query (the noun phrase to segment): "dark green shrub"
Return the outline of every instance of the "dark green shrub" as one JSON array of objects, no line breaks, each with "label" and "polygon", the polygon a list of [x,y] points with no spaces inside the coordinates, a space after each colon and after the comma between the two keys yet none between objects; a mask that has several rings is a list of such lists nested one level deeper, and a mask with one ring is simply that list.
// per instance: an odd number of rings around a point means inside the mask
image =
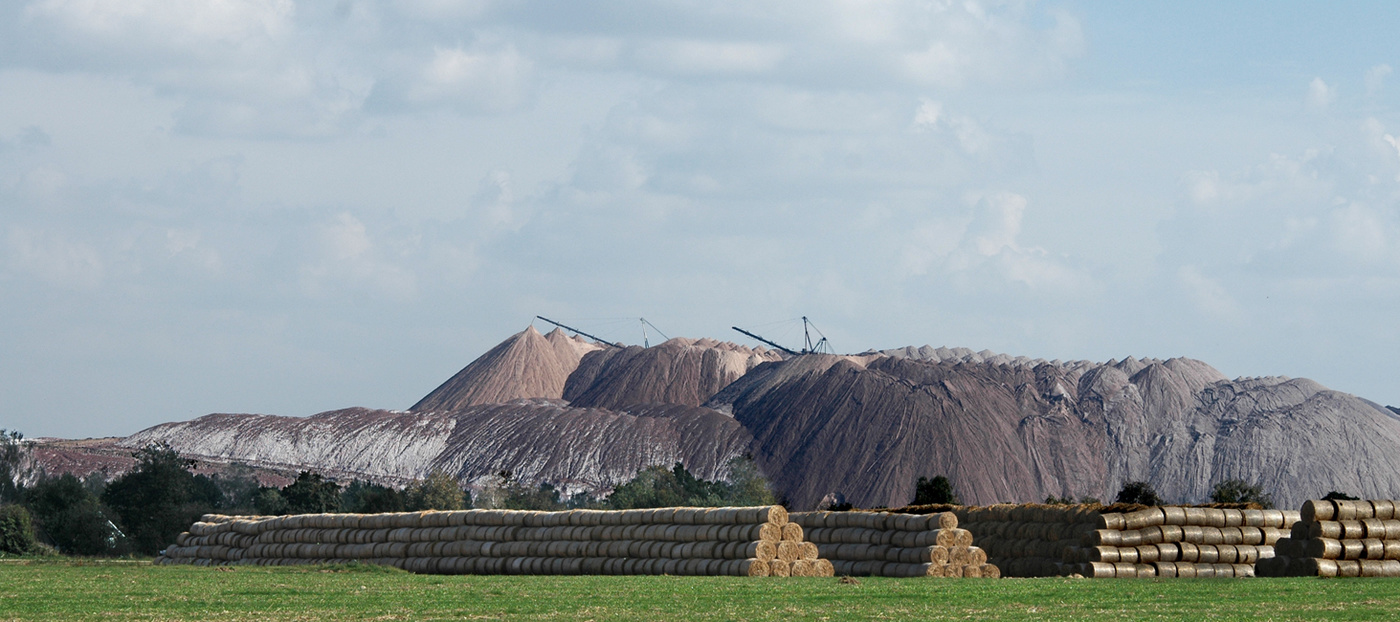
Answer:
[{"label": "dark green shrub", "polygon": [[1142,481],[1128,482],[1119,492],[1116,499],[1116,503],[1128,503],[1152,506],[1158,506],[1164,503],[1150,483]]},{"label": "dark green shrub", "polygon": [[406,507],[404,496],[401,492],[389,487],[360,480],[354,480],[341,492],[341,510],[350,513],[377,513],[400,512],[405,511]]},{"label": "dark green shrub", "polygon": [[960,505],[961,502],[950,480],[945,476],[940,475],[930,479],[923,477],[919,477],[916,483],[913,505],[944,504]]},{"label": "dark green shrub", "polygon": [[21,497],[19,482],[25,471],[29,448],[22,434],[16,431],[8,431],[0,428],[0,504],[19,501]]},{"label": "dark green shrub", "polygon": [[471,505],[470,495],[464,492],[456,479],[442,471],[435,469],[425,478],[408,487],[404,493],[409,511],[436,510],[452,510],[469,509]]},{"label": "dark green shrub", "polygon": [[129,550],[125,536],[110,519],[98,500],[79,479],[69,473],[57,478],[46,478],[24,490],[24,500],[44,537],[62,553],[90,556],[120,554]]},{"label": "dark green shrub", "polygon": [[168,445],[157,442],[132,454],[139,461],[133,470],[107,484],[101,500],[117,514],[134,550],[152,556],[172,543],[177,535],[186,529],[202,515],[222,508],[224,496],[214,481],[205,476],[191,473],[195,462],[183,458]]},{"label": "dark green shrub", "polygon": [[1217,483],[1213,488],[1211,496],[1212,503],[1257,503],[1267,510],[1274,507],[1272,496],[1264,492],[1260,485],[1252,485],[1242,480],[1236,479],[1229,479]]},{"label": "dark green shrub", "polygon": [[0,505],[0,553],[17,554],[29,553],[35,549],[36,539],[31,515],[23,506],[16,504]]},{"label": "dark green shrub", "polygon": [[1325,500],[1358,500],[1360,498],[1336,491],[1331,491],[1322,498]]},{"label": "dark green shrub", "polygon": [[261,487],[254,501],[254,506],[258,514],[263,515],[282,515],[288,513],[288,504],[286,500],[279,489],[268,487]]},{"label": "dark green shrub", "polygon": [[333,482],[325,480],[319,473],[303,471],[294,482],[280,491],[287,504],[286,514],[331,513],[339,511],[340,503],[340,487]]}]

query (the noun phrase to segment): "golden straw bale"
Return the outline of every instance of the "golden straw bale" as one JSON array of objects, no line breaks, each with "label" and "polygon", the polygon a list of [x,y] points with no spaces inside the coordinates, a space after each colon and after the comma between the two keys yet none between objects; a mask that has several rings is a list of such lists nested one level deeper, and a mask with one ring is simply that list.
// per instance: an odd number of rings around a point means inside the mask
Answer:
[{"label": "golden straw bale", "polygon": [[782,534],[781,539],[784,540],[801,542],[803,539],[803,529],[798,523],[787,523],[782,526],[781,530]]},{"label": "golden straw bale", "polygon": [[768,562],[769,568],[769,576],[776,577],[790,577],[790,561],[786,561],[779,559]]}]

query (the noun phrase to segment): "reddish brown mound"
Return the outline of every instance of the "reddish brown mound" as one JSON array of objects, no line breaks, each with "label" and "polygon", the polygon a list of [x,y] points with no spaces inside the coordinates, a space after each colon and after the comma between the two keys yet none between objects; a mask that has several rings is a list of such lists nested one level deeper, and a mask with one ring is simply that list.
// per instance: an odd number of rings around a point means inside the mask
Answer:
[{"label": "reddish brown mound", "polygon": [[[753,432],[759,445],[758,461],[796,508],[812,508],[826,493],[841,492],[857,507],[902,506],[913,497],[913,485],[919,476],[948,475],[968,503],[984,503],[1002,500],[1044,498],[1043,490],[1060,488],[1065,477],[1078,489],[1098,491],[1107,486],[1101,460],[1103,441],[1036,387],[1061,385],[1060,368],[933,364],[905,359],[877,358],[864,367],[849,358],[810,354],[784,363],[761,366],[711,400],[732,406],[735,417]],[[1038,448],[1027,452],[1027,438]]]},{"label": "reddish brown mound", "polygon": [[705,339],[674,338],[651,348],[632,347],[591,352],[584,356],[576,371],[570,376],[563,392],[564,399],[576,406],[619,409],[644,404],[664,403],[697,406],[760,363],[779,360],[778,354],[763,349],[753,350],[741,345]]},{"label": "reddish brown mound", "polygon": [[1400,421],[1379,406],[1303,379],[1265,378],[1227,380],[1205,363],[1188,359],[1118,361],[1088,368],[1045,363],[1032,367],[1013,364],[928,362],[906,359],[808,356],[760,366],[710,399],[709,407],[732,412],[756,437],[758,462],[797,509],[812,507],[828,493],[840,492],[858,507],[901,506],[912,498],[914,481],[921,476],[948,475],[965,503],[979,504],[1044,500],[1047,496],[1109,499],[1128,481],[1148,481],[1167,502],[1198,502],[1208,498],[1213,484],[1230,478],[1260,484],[1281,507],[1293,507],[1328,490],[1349,490],[1374,499],[1400,495]]},{"label": "reddish brown mound", "polygon": [[410,408],[411,411],[449,411],[477,405],[501,403],[524,398],[561,398],[570,374],[576,369],[583,355],[601,347],[576,338],[567,337],[558,328],[543,337],[532,326],[512,336],[477,359]]}]

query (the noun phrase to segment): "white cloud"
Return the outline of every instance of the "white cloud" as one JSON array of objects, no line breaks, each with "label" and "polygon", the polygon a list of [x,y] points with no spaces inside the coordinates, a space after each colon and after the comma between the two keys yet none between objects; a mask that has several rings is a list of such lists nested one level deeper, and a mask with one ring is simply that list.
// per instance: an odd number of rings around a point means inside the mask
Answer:
[{"label": "white cloud", "polygon": [[366,291],[395,300],[411,299],[417,293],[417,280],[414,274],[389,259],[371,238],[365,224],[353,215],[343,212],[315,229],[313,255],[300,269],[303,293],[315,297],[327,297],[335,290]]},{"label": "white cloud", "polygon": [[963,280],[968,274],[990,277],[1006,283],[1018,283],[1038,290],[1061,291],[1083,291],[1092,285],[1092,279],[1050,256],[1044,248],[1023,246],[1019,241],[1025,211],[1028,203],[1025,196],[1003,191],[969,197],[971,211],[956,219],[943,218],[927,220],[911,229],[900,252],[900,265],[907,276],[933,275]]},{"label": "white cloud", "polygon": [[5,250],[8,271],[53,285],[67,288],[84,289],[94,288],[102,283],[106,271],[105,263],[97,249],[86,243],[70,239],[65,234],[20,227],[11,227],[5,240]]},{"label": "white cloud", "polygon": [[1335,87],[1330,86],[1319,77],[1315,77],[1309,84],[1307,98],[1307,103],[1310,108],[1320,111],[1325,111],[1332,104],[1336,97]]},{"label": "white cloud", "polygon": [[418,79],[407,88],[406,99],[413,104],[464,104],[472,108],[493,111],[509,110],[520,105],[528,95],[534,63],[520,55],[512,46],[501,50],[492,52],[470,51],[459,48],[435,48],[432,58],[422,69]]},{"label": "white cloud", "polygon": [[1178,281],[1197,308],[1215,319],[1234,323],[1243,320],[1243,312],[1239,305],[1220,282],[1203,274],[1197,266],[1187,265],[1180,267],[1177,272]]},{"label": "white cloud", "polygon": [[1387,64],[1381,64],[1372,67],[1366,71],[1364,79],[1367,96],[1373,97],[1379,94],[1382,89],[1387,78],[1392,72],[1392,68]]},{"label": "white cloud", "polygon": [[788,55],[781,45],[743,42],[689,40],[647,42],[639,46],[635,53],[639,65],[667,73],[683,75],[749,75],[766,73],[773,70]]}]

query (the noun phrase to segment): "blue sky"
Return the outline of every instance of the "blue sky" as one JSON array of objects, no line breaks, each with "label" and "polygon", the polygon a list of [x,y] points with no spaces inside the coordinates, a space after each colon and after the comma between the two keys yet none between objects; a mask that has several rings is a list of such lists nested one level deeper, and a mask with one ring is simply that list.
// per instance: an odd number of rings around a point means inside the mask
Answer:
[{"label": "blue sky", "polygon": [[1233,376],[1298,375],[1385,404],[1400,404],[1393,353],[1400,350],[1400,81],[1396,4],[979,2],[658,3],[384,2],[27,0],[0,6],[0,426],[35,436],[107,436],[216,411],[302,415],[353,405],[403,409],[538,313],[636,343],[643,315],[671,335],[735,339],[731,324],[793,336],[791,318],[809,315],[843,352],[931,343],[1061,360],[1190,356]]}]

